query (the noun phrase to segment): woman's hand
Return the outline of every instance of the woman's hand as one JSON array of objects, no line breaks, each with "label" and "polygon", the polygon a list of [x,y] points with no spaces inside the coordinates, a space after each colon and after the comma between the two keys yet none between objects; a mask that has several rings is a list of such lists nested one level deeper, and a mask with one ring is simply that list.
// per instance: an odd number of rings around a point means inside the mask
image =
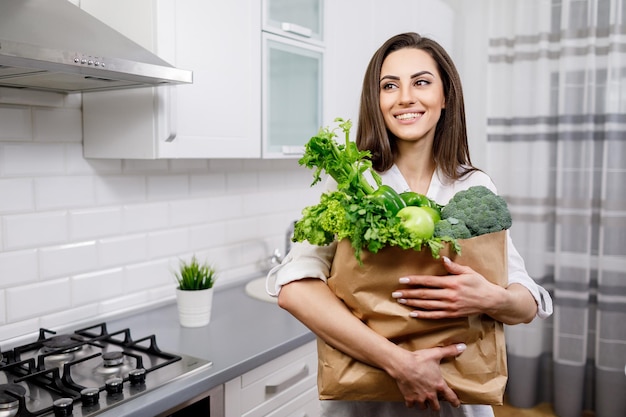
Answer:
[{"label": "woman's hand", "polygon": [[439,400],[446,400],[454,407],[460,406],[460,401],[454,392],[448,386],[441,375],[440,362],[443,358],[457,356],[465,350],[466,346],[462,344],[441,347],[420,350],[412,352],[401,349],[397,352],[402,356],[397,362],[399,367],[387,370],[395,380],[405,399],[405,406],[410,407],[416,406],[421,409],[430,408],[434,410],[440,410]]},{"label": "woman's hand", "polygon": [[476,314],[486,314],[497,320],[507,324],[529,323],[536,314],[537,306],[530,292],[524,287],[517,283],[505,288],[492,283],[468,266],[464,266],[451,261],[448,257],[443,257],[444,266],[450,274],[445,276],[415,275],[400,278],[399,283],[411,285],[410,289],[400,289],[392,293],[392,297],[396,298],[398,302],[416,308],[409,315],[423,319],[435,319],[464,317]]}]

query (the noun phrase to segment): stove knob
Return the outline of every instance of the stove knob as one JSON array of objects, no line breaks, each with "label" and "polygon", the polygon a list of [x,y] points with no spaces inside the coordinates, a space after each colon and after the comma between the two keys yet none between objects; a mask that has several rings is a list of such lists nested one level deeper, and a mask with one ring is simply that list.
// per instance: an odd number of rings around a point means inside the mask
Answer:
[{"label": "stove knob", "polygon": [[81,397],[81,402],[83,406],[91,406],[99,403],[99,388],[86,388],[80,391]]},{"label": "stove knob", "polygon": [[131,370],[129,373],[129,378],[131,385],[135,385],[144,384],[146,380],[146,370],[143,368],[138,368]]},{"label": "stove knob", "polygon": [[123,379],[118,377],[113,377],[109,379],[105,382],[105,386],[107,393],[111,395],[118,394],[123,392]]},{"label": "stove knob", "polygon": [[53,409],[55,417],[64,417],[72,415],[73,407],[73,400],[70,398],[59,398],[53,402]]}]

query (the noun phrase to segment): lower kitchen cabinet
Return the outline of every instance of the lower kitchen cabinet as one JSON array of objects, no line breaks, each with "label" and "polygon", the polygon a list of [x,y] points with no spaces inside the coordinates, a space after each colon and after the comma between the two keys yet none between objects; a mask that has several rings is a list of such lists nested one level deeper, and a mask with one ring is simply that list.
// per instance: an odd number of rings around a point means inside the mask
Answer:
[{"label": "lower kitchen cabinet", "polygon": [[317,359],[316,342],[312,341],[284,355],[254,369],[230,381],[225,384],[225,417],[319,417],[319,403],[317,389]]}]

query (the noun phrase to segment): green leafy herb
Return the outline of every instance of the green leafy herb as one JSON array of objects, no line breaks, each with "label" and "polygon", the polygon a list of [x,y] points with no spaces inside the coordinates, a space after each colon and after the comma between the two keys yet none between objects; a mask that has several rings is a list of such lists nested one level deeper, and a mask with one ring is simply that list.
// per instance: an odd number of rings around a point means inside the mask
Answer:
[{"label": "green leafy herb", "polygon": [[[330,175],[337,183],[337,190],[322,194],[319,204],[304,208],[301,220],[296,222],[293,241],[306,241],[320,246],[329,244],[335,240],[350,239],[358,260],[363,249],[375,253],[385,246],[398,246],[404,249],[420,250],[424,247],[428,247],[437,259],[445,241],[453,243],[453,249],[460,249],[454,238],[444,237],[417,238],[403,226],[403,219],[397,216],[398,211],[405,207],[406,203],[400,195],[389,186],[383,185],[379,174],[372,167],[370,151],[360,151],[354,142],[349,141],[349,133],[352,125],[350,120],[335,119],[345,136],[345,143],[339,144],[334,140],[337,136],[334,130],[323,128],[305,145],[305,155],[299,160],[299,164],[315,170],[313,185],[321,181],[322,172]],[[376,185],[376,189],[369,183],[364,175],[368,171]],[[433,206],[438,210],[439,206],[432,202]],[[423,203],[431,203],[426,198]]]}]

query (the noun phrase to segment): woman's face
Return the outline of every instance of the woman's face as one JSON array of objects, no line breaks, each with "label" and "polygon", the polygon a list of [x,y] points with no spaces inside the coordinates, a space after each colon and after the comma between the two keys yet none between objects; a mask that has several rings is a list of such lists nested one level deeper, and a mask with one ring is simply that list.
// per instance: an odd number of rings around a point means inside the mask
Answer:
[{"label": "woman's face", "polygon": [[380,91],[380,108],[387,128],[400,140],[414,141],[424,138],[434,139],[435,129],[445,103],[442,81],[435,61],[427,52],[413,48],[404,48],[393,52],[386,57],[381,68]]}]

